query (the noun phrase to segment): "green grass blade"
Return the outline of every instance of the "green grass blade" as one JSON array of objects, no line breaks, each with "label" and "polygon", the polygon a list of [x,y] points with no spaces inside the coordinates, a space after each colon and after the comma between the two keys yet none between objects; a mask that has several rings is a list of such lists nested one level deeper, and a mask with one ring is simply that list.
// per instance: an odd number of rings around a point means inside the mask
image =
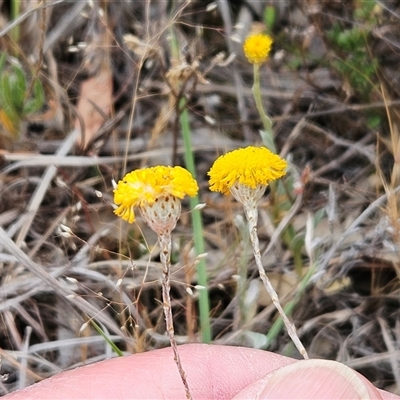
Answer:
[{"label": "green grass blade", "polygon": [[[199,306],[200,318],[201,336],[204,343],[211,343],[211,328],[209,314],[209,304],[207,276],[205,260],[201,259],[197,266],[198,280],[198,284],[205,288],[199,291]],[[196,172],[191,142],[191,134],[188,113],[186,107],[186,100],[182,98],[179,105],[182,111],[180,117],[185,149],[185,159],[186,167],[196,180]],[[197,255],[205,252],[202,218],[201,217],[200,210],[193,209],[199,204],[199,197],[197,196],[190,199],[190,203],[192,211],[192,220],[194,235],[194,242],[196,253]]]},{"label": "green grass blade", "polygon": [[96,330],[104,339],[110,346],[117,355],[121,357],[123,356],[123,352],[116,346],[114,342],[109,339],[109,338],[103,331],[97,323],[93,320],[90,321],[95,330]]}]

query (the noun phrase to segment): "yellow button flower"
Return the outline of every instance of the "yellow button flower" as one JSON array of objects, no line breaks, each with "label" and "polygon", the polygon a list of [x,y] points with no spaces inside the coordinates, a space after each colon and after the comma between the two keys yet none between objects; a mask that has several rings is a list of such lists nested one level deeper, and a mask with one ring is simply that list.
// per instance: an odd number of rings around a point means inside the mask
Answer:
[{"label": "yellow button flower", "polygon": [[135,215],[134,210],[137,206],[149,225],[153,222],[152,230],[155,226],[157,232],[162,228],[163,224],[168,228],[165,224],[176,222],[180,215],[180,201],[177,199],[182,199],[187,195],[192,197],[196,195],[198,191],[198,187],[197,183],[187,169],[177,166],[173,167],[165,166],[157,166],[133,171],[125,175],[123,179],[119,181],[114,191],[114,201],[118,208],[113,212],[118,216],[130,223],[135,222]]},{"label": "yellow button flower", "polygon": [[280,178],[286,174],[287,162],[279,157],[279,155],[273,153],[265,147],[258,147],[250,146],[245,148],[241,148],[227,153],[221,156],[216,160],[208,173],[210,178],[209,182],[211,191],[216,191],[228,194],[234,185],[238,184],[254,189],[260,186],[267,186],[270,182]]},{"label": "yellow button flower", "polygon": [[162,291],[163,307],[166,324],[166,328],[174,354],[174,360],[177,366],[186,394],[186,399],[192,399],[185,372],[182,365],[175,338],[170,292],[171,248],[171,234],[181,214],[181,199],[188,195],[192,197],[196,195],[198,191],[197,183],[188,170],[181,167],[158,166],[133,171],[125,175],[123,179],[119,181],[114,190],[114,203],[119,206],[113,213],[130,223],[135,221],[134,208],[139,208],[141,215],[149,226],[158,236],[158,243],[160,250],[160,260],[163,267]]},{"label": "yellow button flower", "polygon": [[280,303],[279,298],[263,267],[258,235],[257,235],[258,207],[259,202],[264,193],[269,182],[278,179],[286,174],[287,162],[264,147],[258,147],[250,146],[245,148],[241,148],[227,153],[221,156],[216,160],[208,173],[210,177],[210,190],[222,192],[226,194],[230,192],[236,200],[243,205],[248,225],[250,239],[253,249],[254,256],[260,277],[281,317],[287,329],[289,334],[300,353],[307,359],[308,355],[296,332],[295,326],[288,318]]},{"label": "yellow button flower", "polygon": [[271,37],[265,34],[254,34],[256,35],[251,35],[247,37],[244,43],[243,48],[245,54],[249,62],[253,64],[262,64],[267,58],[270,52],[273,41]]}]

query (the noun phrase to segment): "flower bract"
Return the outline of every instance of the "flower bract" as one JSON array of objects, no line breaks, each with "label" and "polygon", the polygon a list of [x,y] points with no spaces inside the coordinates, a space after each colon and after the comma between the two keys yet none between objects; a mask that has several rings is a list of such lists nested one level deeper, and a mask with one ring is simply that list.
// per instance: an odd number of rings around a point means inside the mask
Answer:
[{"label": "flower bract", "polygon": [[142,209],[170,196],[181,199],[188,195],[192,197],[196,195],[198,191],[198,186],[196,181],[192,176],[188,170],[178,166],[173,167],[167,166],[158,166],[132,171],[125,175],[123,179],[119,181],[114,191],[114,201],[118,208],[113,212],[118,216],[130,223],[135,222],[135,216],[134,209],[139,206]]},{"label": "flower bract", "polygon": [[243,48],[246,57],[250,63],[255,64],[260,64],[264,62],[267,58],[270,52],[273,41],[271,37],[265,34],[254,34],[256,35],[251,35],[247,37],[244,43]]},{"label": "flower bract", "polygon": [[209,182],[211,191],[216,191],[228,194],[233,185],[239,184],[255,189],[261,186],[267,186],[270,182],[280,178],[286,174],[287,162],[278,155],[273,153],[265,147],[258,147],[250,146],[245,148],[241,148],[227,153],[219,157],[214,163],[208,173],[210,178]]}]

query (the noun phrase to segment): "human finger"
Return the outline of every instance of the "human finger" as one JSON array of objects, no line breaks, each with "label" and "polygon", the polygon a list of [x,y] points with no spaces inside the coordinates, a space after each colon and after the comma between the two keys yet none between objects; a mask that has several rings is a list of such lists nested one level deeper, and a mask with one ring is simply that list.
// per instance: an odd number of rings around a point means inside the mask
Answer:
[{"label": "human finger", "polygon": [[[61,373],[22,390],[13,393],[3,398],[8,400],[29,399],[137,399],[152,399],[156,398],[171,399],[185,398],[184,388],[173,358],[171,347],[124,357],[115,358]],[[198,399],[229,399],[255,380],[261,378],[269,372],[282,366],[295,362],[295,360],[272,353],[253,349],[214,345],[193,344],[179,346],[179,352],[193,398]]]}]

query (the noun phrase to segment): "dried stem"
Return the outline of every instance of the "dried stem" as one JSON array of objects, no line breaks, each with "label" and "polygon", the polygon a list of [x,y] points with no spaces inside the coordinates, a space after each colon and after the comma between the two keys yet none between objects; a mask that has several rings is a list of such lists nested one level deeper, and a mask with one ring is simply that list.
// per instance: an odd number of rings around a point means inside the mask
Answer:
[{"label": "dried stem", "polygon": [[158,238],[160,249],[160,257],[163,267],[162,293],[163,299],[163,309],[166,322],[166,327],[172,349],[174,353],[174,358],[185,389],[187,399],[192,399],[188,383],[187,382],[186,375],[182,366],[174,334],[173,318],[171,305],[170,292],[170,265],[171,243],[171,236],[170,232],[166,232],[159,235]]},{"label": "dried stem", "polygon": [[307,353],[296,332],[295,326],[291,323],[281,305],[278,296],[269,279],[267,276],[261,261],[261,257],[257,232],[257,227],[258,211],[256,207],[249,207],[244,204],[245,213],[249,224],[250,237],[253,248],[254,256],[260,277],[275,306],[279,313],[293,342],[300,353],[305,359],[309,358]]}]

